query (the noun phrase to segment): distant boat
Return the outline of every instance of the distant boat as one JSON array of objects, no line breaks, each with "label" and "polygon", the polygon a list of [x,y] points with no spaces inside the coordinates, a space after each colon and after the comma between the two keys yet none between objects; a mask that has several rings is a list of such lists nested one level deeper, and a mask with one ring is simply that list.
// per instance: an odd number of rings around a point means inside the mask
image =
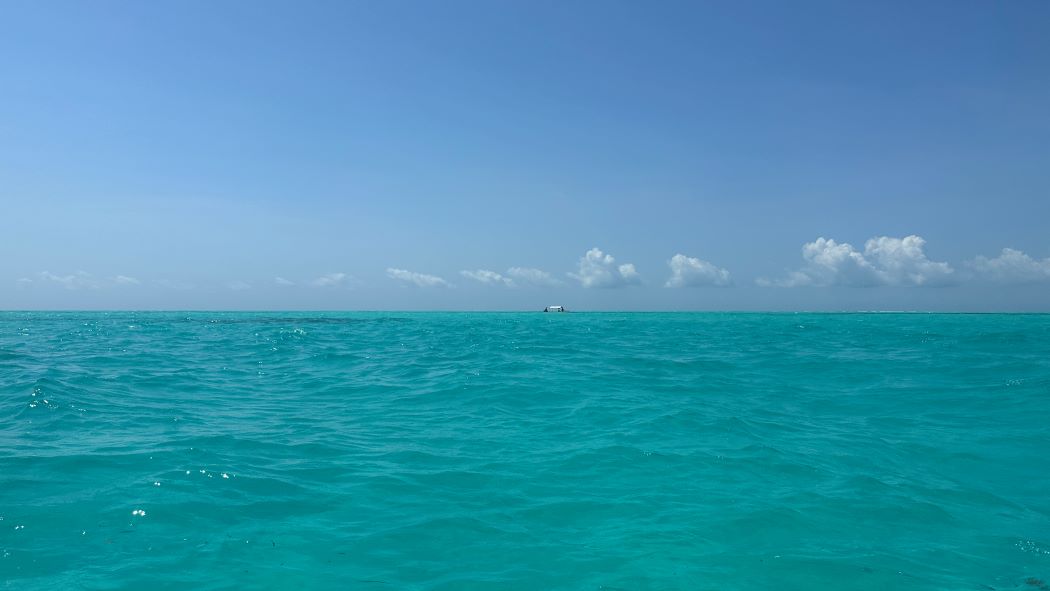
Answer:
[{"label": "distant boat", "polygon": [[544,310],[545,314],[547,312],[566,312],[566,310],[563,306],[557,305],[553,306],[547,306]]}]

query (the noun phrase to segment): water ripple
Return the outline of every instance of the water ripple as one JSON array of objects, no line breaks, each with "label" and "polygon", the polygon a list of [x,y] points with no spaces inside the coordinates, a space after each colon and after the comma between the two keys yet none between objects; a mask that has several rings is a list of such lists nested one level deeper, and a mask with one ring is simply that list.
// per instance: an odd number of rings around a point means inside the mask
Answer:
[{"label": "water ripple", "polygon": [[606,589],[1040,589],[1050,577],[1050,317],[1037,315],[607,314],[1,313],[0,338],[0,583],[17,589],[171,587],[175,588]]}]

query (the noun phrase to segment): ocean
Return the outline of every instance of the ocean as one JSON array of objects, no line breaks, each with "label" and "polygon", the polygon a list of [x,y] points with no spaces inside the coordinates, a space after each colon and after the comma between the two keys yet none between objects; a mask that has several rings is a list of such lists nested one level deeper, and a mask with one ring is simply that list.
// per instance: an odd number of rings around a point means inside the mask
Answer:
[{"label": "ocean", "polygon": [[190,589],[537,590],[1050,589],[1050,315],[651,313],[6,313],[0,314],[0,586],[12,589]]}]

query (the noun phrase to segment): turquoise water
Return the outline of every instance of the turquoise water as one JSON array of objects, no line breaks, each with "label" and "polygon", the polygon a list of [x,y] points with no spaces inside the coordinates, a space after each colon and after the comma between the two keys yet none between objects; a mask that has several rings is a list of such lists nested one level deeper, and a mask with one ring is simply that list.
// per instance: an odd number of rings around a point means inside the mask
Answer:
[{"label": "turquoise water", "polygon": [[804,314],[0,313],[0,582],[10,589],[616,589],[1041,589],[1050,581],[1050,315]]}]

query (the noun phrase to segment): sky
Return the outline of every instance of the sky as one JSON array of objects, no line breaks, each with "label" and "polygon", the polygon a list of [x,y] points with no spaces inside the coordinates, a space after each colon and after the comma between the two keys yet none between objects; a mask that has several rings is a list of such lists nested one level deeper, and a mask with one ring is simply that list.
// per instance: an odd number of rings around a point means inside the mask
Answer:
[{"label": "sky", "polygon": [[0,309],[532,310],[555,304],[578,310],[869,310],[1050,311],[1050,3],[1044,1],[802,2],[490,2],[30,2],[0,1]]}]

